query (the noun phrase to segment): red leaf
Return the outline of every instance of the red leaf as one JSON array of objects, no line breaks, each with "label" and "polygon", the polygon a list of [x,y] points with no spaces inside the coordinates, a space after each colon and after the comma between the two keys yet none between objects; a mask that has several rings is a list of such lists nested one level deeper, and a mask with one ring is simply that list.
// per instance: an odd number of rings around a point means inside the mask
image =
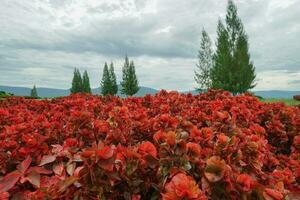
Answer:
[{"label": "red leaf", "polygon": [[112,157],[114,153],[114,149],[112,147],[106,146],[101,149],[99,150],[96,150],[96,154],[101,158],[104,159],[108,159]]},{"label": "red leaf", "polygon": [[53,170],[56,175],[61,176],[63,172],[64,168],[64,167],[63,163],[58,163],[60,164],[57,164],[53,166]]},{"label": "red leaf", "polygon": [[40,174],[34,171],[33,171],[29,173],[26,178],[29,182],[39,188],[40,186]]},{"label": "red leaf", "polygon": [[144,143],[140,145],[139,150],[144,153],[148,154],[155,158],[157,157],[157,151],[155,147],[151,142],[147,141],[145,142]]},{"label": "red leaf", "polygon": [[46,164],[54,162],[56,160],[56,156],[52,155],[47,155],[43,156],[39,165],[40,166],[42,166]]},{"label": "red leaf", "polygon": [[45,169],[41,167],[36,166],[34,167],[30,167],[27,171],[27,173],[34,172],[38,173],[39,174],[48,174],[46,175],[52,174],[52,171]]},{"label": "red leaf", "polygon": [[9,193],[7,192],[0,192],[0,200],[9,200]]},{"label": "red leaf", "polygon": [[83,157],[87,158],[92,156],[93,154],[94,156],[95,151],[90,150],[86,150],[82,152],[81,155]]},{"label": "red leaf", "polygon": [[59,154],[63,149],[63,147],[62,146],[58,144],[50,145],[54,148],[52,148],[52,153],[55,154]]},{"label": "red leaf", "polygon": [[25,173],[28,168],[30,165],[32,161],[32,159],[29,155],[25,160],[18,165],[17,168],[21,173]]},{"label": "red leaf", "polygon": [[275,200],[281,200],[283,199],[283,195],[278,191],[273,189],[267,188],[266,188],[264,193],[263,194],[266,199],[270,199],[273,198]]},{"label": "red leaf", "polygon": [[199,156],[201,152],[201,148],[200,145],[199,145],[195,143],[190,142],[186,144],[186,149],[187,147],[188,152],[190,152],[196,157],[198,157]]},{"label": "red leaf", "polygon": [[223,178],[226,171],[228,167],[227,168],[226,162],[219,157],[218,156],[214,156],[210,158],[209,158],[206,163],[207,163],[204,174],[206,178],[207,178],[209,182],[217,182],[221,180]]},{"label": "red leaf", "polygon": [[141,199],[141,195],[134,194],[134,196],[133,194],[131,199],[134,200],[140,200]]},{"label": "red leaf", "polygon": [[23,174],[18,171],[13,171],[15,172],[12,172],[8,174],[0,180],[0,192],[6,192],[15,186],[15,185],[18,181],[22,175]]},{"label": "red leaf", "polygon": [[251,186],[252,188],[253,182],[252,177],[247,174],[240,174],[237,178],[237,182],[241,187],[240,189],[245,192],[247,192],[251,191]]},{"label": "red leaf", "polygon": [[201,189],[200,191],[199,187],[195,181],[191,176],[188,176],[183,173],[178,173],[180,174],[175,175],[170,182],[165,185],[166,192],[163,196],[163,200],[180,199],[197,199],[199,198],[201,194]]},{"label": "red leaf", "polygon": [[82,166],[81,167],[77,167],[74,172],[74,176],[77,177],[81,176],[80,175],[80,171],[85,168]]}]

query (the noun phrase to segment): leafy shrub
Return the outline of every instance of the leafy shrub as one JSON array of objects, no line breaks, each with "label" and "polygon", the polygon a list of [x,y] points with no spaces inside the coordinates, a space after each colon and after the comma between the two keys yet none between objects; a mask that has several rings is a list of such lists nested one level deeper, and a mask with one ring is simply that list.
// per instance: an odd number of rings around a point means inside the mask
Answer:
[{"label": "leafy shrub", "polygon": [[9,97],[14,95],[11,93],[7,93],[4,91],[0,91],[0,98],[4,98]]},{"label": "leafy shrub", "polygon": [[296,107],[289,107],[282,104],[267,104],[260,102],[257,98],[250,95],[231,96],[228,92],[213,91],[195,96],[173,92],[162,91],[154,96],[148,95],[142,98],[132,98],[104,97],[88,95],[74,95],[63,98],[37,101],[20,97],[12,97],[0,102],[0,199],[114,199],[158,199],[171,200],[192,199],[196,200],[215,199],[254,199],[277,200],[288,198],[296,200],[300,187],[300,110]]},{"label": "leafy shrub", "polygon": [[25,99],[43,99],[41,97],[37,97],[29,96],[24,96]]},{"label": "leafy shrub", "polygon": [[294,98],[292,99],[298,100],[296,101],[300,101],[300,95],[296,95],[292,97]]}]

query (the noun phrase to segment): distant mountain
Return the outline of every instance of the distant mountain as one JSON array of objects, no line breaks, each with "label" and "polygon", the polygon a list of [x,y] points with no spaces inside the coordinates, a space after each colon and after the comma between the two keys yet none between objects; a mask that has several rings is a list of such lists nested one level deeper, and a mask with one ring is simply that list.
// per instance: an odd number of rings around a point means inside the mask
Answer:
[{"label": "distant mountain", "polygon": [[[300,95],[300,91],[294,91],[276,90],[266,90],[264,91],[251,91],[257,96],[259,96],[265,98],[269,98],[286,99],[292,99],[294,95]],[[192,91],[182,92],[185,93],[193,93],[191,94],[195,95],[199,93],[195,90],[190,90]]]},{"label": "distant mountain", "polygon": [[[157,90],[152,88],[146,87],[142,87],[141,85],[140,89],[134,96],[140,97],[141,96],[145,96],[147,94],[155,94],[159,91]],[[92,88],[92,93],[95,94],[100,94],[101,90],[100,88],[94,88],[93,90]],[[126,95],[121,94],[121,87],[119,84],[118,88],[118,92],[117,95],[123,97]]]},{"label": "distant mountain", "polygon": [[[253,91],[254,95],[260,96],[264,98],[285,98],[289,99],[293,98],[294,95],[299,95],[300,91],[295,91],[273,90],[268,90],[266,91]],[[39,96],[44,97],[51,97],[66,96],[70,94],[70,91],[67,89],[42,88],[37,88],[37,89]],[[30,94],[31,88],[23,87],[4,86],[0,86],[0,91],[3,91],[11,93],[18,96],[27,96]],[[152,88],[146,87],[140,87],[140,89],[136,95],[133,96],[144,96],[147,94],[155,94],[159,91],[157,90]],[[92,94],[100,94],[100,88],[96,88],[92,89]],[[195,90],[189,90],[191,91],[186,91],[181,93],[191,93],[194,95],[199,93]],[[118,96],[125,96],[120,93],[120,85],[119,88]]]},{"label": "distant mountain", "polygon": [[[38,95],[41,97],[45,97],[49,98],[53,97],[66,96],[70,94],[70,92],[68,89],[64,89],[44,88],[37,88]],[[6,91],[4,92],[12,93],[17,96],[29,96],[30,94],[31,88],[24,87],[4,86],[0,86],[0,91]],[[137,94],[133,95],[136,96],[144,96],[147,94],[154,94],[158,92],[159,91],[152,88],[146,87],[140,87],[140,89]],[[100,94],[101,89],[99,88],[95,88],[91,90],[93,94]],[[123,95],[122,95],[119,88],[118,96],[125,96]]]},{"label": "distant mountain", "polygon": [[[66,96],[70,94],[69,90],[62,89],[46,88],[37,88],[38,95],[41,97],[51,97]],[[0,86],[0,91],[4,91],[7,92],[12,93],[17,96],[29,96],[30,94],[31,88],[23,87],[4,86],[3,86]]]},{"label": "distant mountain", "polygon": [[294,95],[299,95],[300,93],[300,91],[291,91],[275,90],[269,90],[265,91],[253,91],[254,94],[258,96],[260,96],[264,98],[277,98],[292,99]]}]

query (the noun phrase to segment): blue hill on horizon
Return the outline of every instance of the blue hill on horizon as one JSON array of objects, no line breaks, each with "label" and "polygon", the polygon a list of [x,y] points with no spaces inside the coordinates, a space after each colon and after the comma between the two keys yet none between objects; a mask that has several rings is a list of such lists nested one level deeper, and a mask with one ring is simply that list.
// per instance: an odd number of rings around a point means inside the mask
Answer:
[{"label": "blue hill on horizon", "polygon": [[[44,97],[49,98],[54,97],[67,96],[70,94],[70,90],[68,89],[61,89],[51,88],[37,87],[37,92],[40,97]],[[29,96],[30,94],[31,88],[26,87],[10,86],[0,86],[0,91],[4,91],[8,93],[11,93],[17,96]],[[140,87],[140,89],[136,95],[134,96],[144,96],[147,94],[154,94],[158,92],[158,90],[152,88],[146,87]],[[101,93],[101,89],[99,88],[93,88],[92,91],[93,94],[99,94]],[[123,96],[120,91],[120,85],[119,87],[118,96]]]},{"label": "blue hill on horizon", "polygon": [[[300,91],[275,90],[266,90],[262,91],[252,91],[255,95],[260,96],[264,98],[282,98],[289,99],[293,98],[294,95],[299,95]],[[70,91],[67,89],[63,89],[49,88],[39,87],[41,88],[37,88],[38,95],[41,97],[49,97],[47,98],[53,97],[66,96],[70,94]],[[30,95],[31,88],[26,87],[8,86],[0,86],[0,91],[3,91],[11,93],[18,96],[26,96]],[[156,94],[159,90],[154,89],[149,87],[145,87],[141,86],[139,91],[138,92],[135,96],[144,96],[147,94]],[[101,89],[99,88],[95,88],[91,90],[93,94],[100,94]],[[181,92],[184,93],[188,93],[197,94],[198,92],[194,90],[189,90],[191,91]],[[119,96],[123,96],[120,92],[120,87],[119,90],[118,94]]]}]

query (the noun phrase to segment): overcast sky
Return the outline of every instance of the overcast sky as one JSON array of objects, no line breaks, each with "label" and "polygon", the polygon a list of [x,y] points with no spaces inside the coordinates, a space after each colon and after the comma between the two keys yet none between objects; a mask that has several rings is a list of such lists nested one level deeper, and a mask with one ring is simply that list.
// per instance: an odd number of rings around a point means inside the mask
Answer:
[{"label": "overcast sky", "polygon": [[[195,87],[193,76],[202,27],[206,29],[214,42],[216,38],[216,27],[218,18],[224,18],[227,1],[223,0],[0,0],[0,85],[23,86],[32,87],[33,83],[40,87],[63,88],[70,88],[74,67],[78,67],[81,71],[88,70],[92,87],[98,87],[102,74],[102,69],[105,61],[114,62],[117,75],[121,79],[121,69],[126,52],[135,63],[140,85],[158,89],[179,90],[189,90]],[[257,76],[257,85],[256,90],[275,89],[300,90],[300,0],[235,0],[239,13],[249,38],[251,58],[255,65]]]}]

